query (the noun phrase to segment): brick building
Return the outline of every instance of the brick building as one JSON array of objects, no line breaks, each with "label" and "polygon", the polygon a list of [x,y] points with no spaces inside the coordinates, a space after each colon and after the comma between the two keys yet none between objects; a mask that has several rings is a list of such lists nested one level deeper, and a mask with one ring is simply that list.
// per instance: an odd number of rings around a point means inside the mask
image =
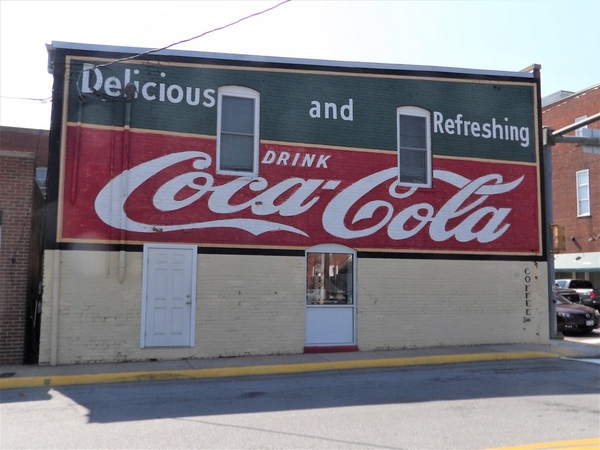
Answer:
[{"label": "brick building", "polygon": [[169,51],[143,54],[146,50],[55,42],[49,48],[49,67],[54,78],[44,270],[44,304],[40,345],[40,364],[195,358],[507,343],[546,343],[549,337],[547,277],[540,179],[541,126],[539,78],[533,73],[367,64]]},{"label": "brick building", "polygon": [[[591,280],[595,288],[600,288],[600,150],[588,149],[576,144],[561,143],[554,146],[552,150],[553,204],[553,215],[555,224],[565,227],[566,250],[555,256],[556,278],[577,278]],[[544,98],[542,102],[542,125],[558,130],[575,123],[600,112],[600,84],[576,93],[561,91]],[[600,120],[566,135],[589,135],[600,132]]]},{"label": "brick building", "polygon": [[[0,333],[0,364],[37,363],[41,294],[43,237],[43,215],[44,199],[43,192],[48,156],[48,131],[5,127],[0,127]],[[36,182],[36,174],[40,184]]]}]

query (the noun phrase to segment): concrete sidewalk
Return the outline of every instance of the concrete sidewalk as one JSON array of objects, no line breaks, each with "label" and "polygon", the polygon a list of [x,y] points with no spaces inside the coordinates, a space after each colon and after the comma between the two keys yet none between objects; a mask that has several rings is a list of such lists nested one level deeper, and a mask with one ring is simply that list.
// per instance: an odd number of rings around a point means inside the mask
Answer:
[{"label": "concrete sidewalk", "polygon": [[0,366],[0,389],[26,388],[157,380],[210,378],[312,372],[320,371],[444,364],[560,357],[590,359],[600,358],[600,345],[568,340],[552,340],[549,345],[526,345],[516,344],[381,351],[261,356],[208,359],[85,364],[47,366],[32,365]]}]

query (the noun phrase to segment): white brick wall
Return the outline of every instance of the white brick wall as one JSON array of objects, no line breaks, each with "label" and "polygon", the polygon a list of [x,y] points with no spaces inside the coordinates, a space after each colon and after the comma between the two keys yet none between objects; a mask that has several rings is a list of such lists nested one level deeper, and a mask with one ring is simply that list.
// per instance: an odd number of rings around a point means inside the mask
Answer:
[{"label": "white brick wall", "polygon": [[[302,353],[304,344],[305,292],[305,263],[303,257],[218,255],[198,255],[196,323],[196,345],[192,348],[140,349],[142,285],[142,253],[128,253],[126,275],[122,285],[118,280],[118,252],[61,251],[58,341],[58,364],[158,359],[203,358],[225,356]],[[503,343],[547,343],[548,335],[545,264],[511,262],[369,259],[358,258],[357,343],[361,350]],[[50,364],[53,279],[52,252],[46,252],[44,298],[39,364]]]}]

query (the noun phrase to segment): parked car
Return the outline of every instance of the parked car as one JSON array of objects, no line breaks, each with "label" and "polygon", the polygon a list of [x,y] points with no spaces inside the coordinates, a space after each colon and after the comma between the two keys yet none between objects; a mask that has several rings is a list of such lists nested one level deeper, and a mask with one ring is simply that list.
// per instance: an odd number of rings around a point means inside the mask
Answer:
[{"label": "parked car", "polygon": [[555,305],[557,317],[557,330],[565,334],[573,332],[584,333],[588,333],[597,328],[600,328],[600,312],[596,309],[579,304],[575,304],[571,302],[566,298],[559,294],[555,294]]},{"label": "parked car", "polygon": [[557,279],[555,281],[556,285],[562,288],[574,289],[579,293],[581,302],[585,305],[600,310],[600,291],[595,289],[591,282],[587,280],[575,279]]},{"label": "parked car", "polygon": [[577,304],[581,304],[581,299],[579,293],[575,290],[574,289],[562,288],[557,286],[555,289],[555,292],[560,295],[564,297],[573,303]]}]

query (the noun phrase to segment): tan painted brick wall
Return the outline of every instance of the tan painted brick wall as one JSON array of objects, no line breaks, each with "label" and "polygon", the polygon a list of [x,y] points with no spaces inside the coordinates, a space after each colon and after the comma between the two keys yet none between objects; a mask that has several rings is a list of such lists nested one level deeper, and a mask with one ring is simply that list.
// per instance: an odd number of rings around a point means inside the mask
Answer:
[{"label": "tan painted brick wall", "polygon": [[[196,344],[194,348],[140,349],[142,281],[142,253],[128,253],[126,278],[123,284],[118,283],[118,252],[61,251],[58,350],[57,364],[86,362],[197,358],[244,355],[301,353],[304,345],[304,259],[284,257],[204,255],[198,255],[196,322]],[[41,336],[40,364],[50,364],[53,284],[52,252],[46,252],[45,294]]]},{"label": "tan painted brick wall", "polygon": [[[60,258],[58,341],[58,351],[57,364],[96,361],[118,361],[141,358],[132,356],[139,352],[139,342],[142,288],[141,284],[142,268],[142,253],[127,253],[127,275],[123,284],[118,282],[118,253],[77,251],[61,251]],[[54,267],[54,252],[47,251],[45,257],[44,280],[44,304],[41,330],[39,363],[44,364],[50,363]]]},{"label": "tan painted brick wall", "polygon": [[206,349],[202,356],[221,356],[290,353],[301,353],[304,345],[304,258],[261,256],[237,256],[199,255],[198,261],[197,312],[196,333],[198,346]]},{"label": "tan painted brick wall", "polygon": [[[58,350],[58,364],[158,359],[203,358],[225,356],[302,353],[304,344],[305,281],[304,257],[198,255],[196,322],[196,345],[192,348],[140,349],[142,278],[142,253],[127,253],[127,272],[123,285],[118,282],[118,252],[61,251]],[[357,341],[361,350],[504,343],[546,343],[548,339],[548,318],[545,291],[545,264],[507,262],[368,259],[358,259]],[[50,358],[53,266],[53,252],[46,252],[45,293],[41,339],[40,364],[49,364]]]},{"label": "tan painted brick wall", "polygon": [[[545,264],[490,261],[393,260],[358,260],[359,274],[357,328],[359,347],[363,350],[505,343],[547,343],[549,334]],[[526,268],[530,274],[527,279]]]}]

